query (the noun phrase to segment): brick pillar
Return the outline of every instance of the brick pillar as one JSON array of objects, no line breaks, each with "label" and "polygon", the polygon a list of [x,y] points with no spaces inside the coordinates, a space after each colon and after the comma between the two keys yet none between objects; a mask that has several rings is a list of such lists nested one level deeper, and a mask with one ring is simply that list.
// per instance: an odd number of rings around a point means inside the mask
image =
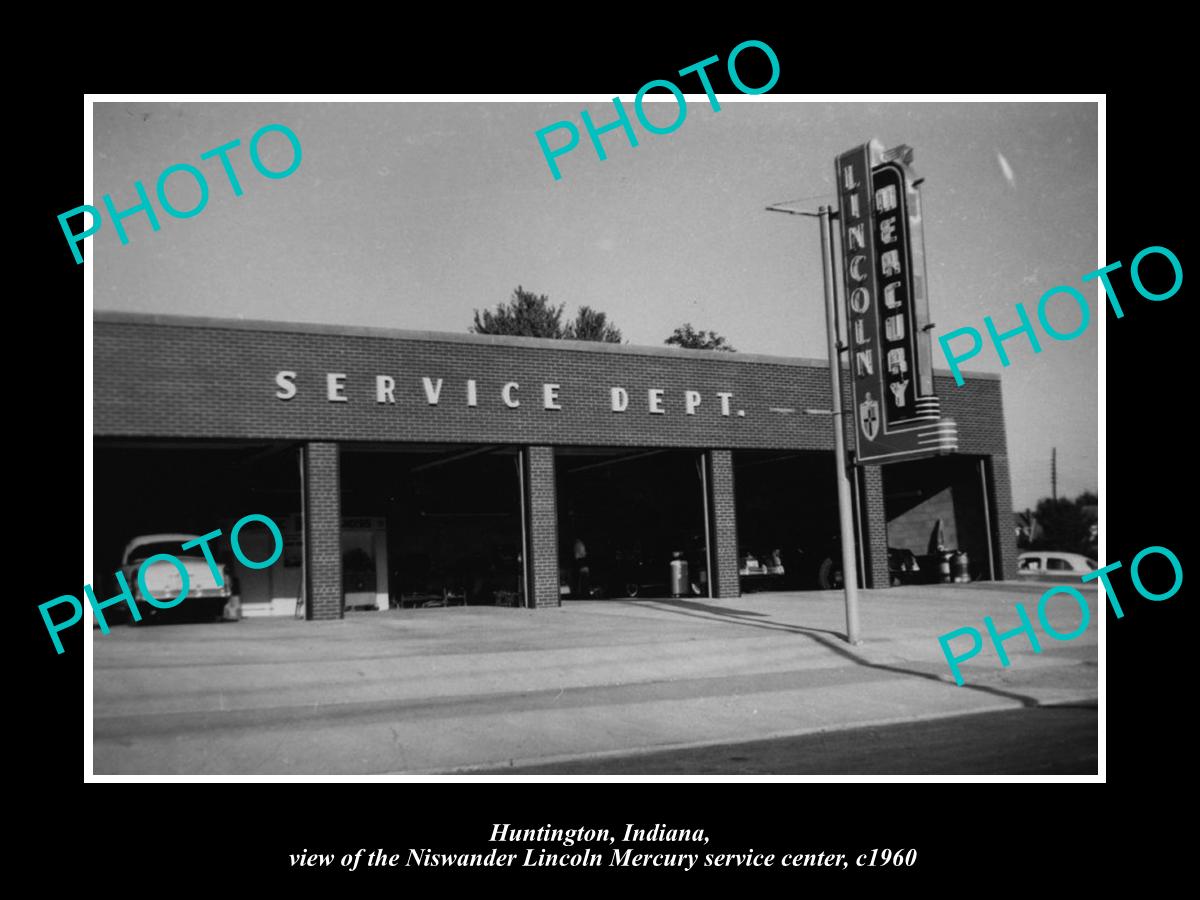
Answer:
[{"label": "brick pillar", "polygon": [[1006,455],[986,457],[986,467],[988,474],[988,504],[991,521],[990,526],[994,549],[997,580],[1016,579],[1018,550],[1016,542],[1009,464]]},{"label": "brick pillar", "polygon": [[864,564],[867,588],[878,589],[888,588],[891,584],[887,554],[888,538],[882,471],[880,466],[859,466],[861,472],[860,529],[864,546]]},{"label": "brick pillar", "polygon": [[740,596],[737,523],[736,516],[734,474],[731,450],[712,450],[708,452],[709,476],[709,519],[713,545],[713,570],[709,574],[715,598],[732,598]]},{"label": "brick pillar", "polygon": [[344,613],[342,575],[340,482],[339,445],[333,442],[311,442],[304,447],[305,566],[308,598],[306,617],[311,620],[343,618]]},{"label": "brick pillar", "polygon": [[556,473],[553,447],[530,446],[525,449],[526,463],[525,475],[526,509],[528,518],[529,570],[533,585],[530,595],[534,606],[541,608],[560,606],[556,489]]}]

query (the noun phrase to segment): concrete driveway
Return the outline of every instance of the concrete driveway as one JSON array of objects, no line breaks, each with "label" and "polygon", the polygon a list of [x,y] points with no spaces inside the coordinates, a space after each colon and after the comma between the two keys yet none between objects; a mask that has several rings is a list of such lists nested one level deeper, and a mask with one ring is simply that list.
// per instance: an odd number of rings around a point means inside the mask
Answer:
[{"label": "concrete driveway", "polygon": [[[94,770],[96,774],[347,774],[450,771],[729,742],[1056,703],[1094,700],[1098,695],[1096,589],[1080,588],[1091,608],[1092,624],[1079,639],[1060,643],[1039,632],[1043,652],[1035,655],[1024,635],[1006,642],[1012,665],[1002,668],[991,645],[963,667],[965,686],[955,686],[936,636],[967,625],[983,631],[982,616],[993,615],[1001,632],[1019,625],[1012,604],[1020,599],[1035,619],[1040,586],[1013,583],[906,587],[862,592],[862,647],[846,645],[841,592],[750,594],[737,599],[586,601],[538,611],[476,607],[355,613],[333,623],[257,618],[235,623],[158,625],[94,634]],[[1062,597],[1051,608],[1051,621],[1061,633],[1076,629],[1080,611]]]}]

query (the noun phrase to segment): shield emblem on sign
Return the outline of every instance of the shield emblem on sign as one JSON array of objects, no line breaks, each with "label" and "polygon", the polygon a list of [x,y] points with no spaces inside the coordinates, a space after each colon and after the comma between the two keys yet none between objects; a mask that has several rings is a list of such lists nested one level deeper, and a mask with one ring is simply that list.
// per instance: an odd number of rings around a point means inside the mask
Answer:
[{"label": "shield emblem on sign", "polygon": [[868,441],[873,441],[878,433],[880,421],[878,401],[872,398],[871,392],[867,392],[864,399],[859,405],[859,419],[862,432]]}]

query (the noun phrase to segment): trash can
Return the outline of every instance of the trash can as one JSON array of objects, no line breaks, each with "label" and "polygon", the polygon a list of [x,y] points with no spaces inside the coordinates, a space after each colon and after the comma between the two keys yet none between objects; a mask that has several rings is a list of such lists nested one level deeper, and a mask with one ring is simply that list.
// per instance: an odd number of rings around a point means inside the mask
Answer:
[{"label": "trash can", "polygon": [[951,569],[952,577],[954,582],[963,583],[970,582],[968,554],[964,551],[955,551],[951,560]]},{"label": "trash can", "polygon": [[669,565],[670,571],[670,577],[669,581],[672,597],[680,597],[690,592],[690,586],[688,576],[688,565],[681,551],[675,551]]},{"label": "trash can", "polygon": [[939,554],[938,569],[938,579],[940,583],[951,583],[953,579],[951,561],[955,555],[955,551],[944,551]]}]

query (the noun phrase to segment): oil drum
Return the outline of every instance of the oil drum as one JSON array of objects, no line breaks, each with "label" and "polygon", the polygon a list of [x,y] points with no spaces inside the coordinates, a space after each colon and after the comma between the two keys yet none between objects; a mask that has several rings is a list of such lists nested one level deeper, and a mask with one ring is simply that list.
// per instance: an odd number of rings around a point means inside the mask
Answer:
[{"label": "oil drum", "polygon": [[970,581],[968,554],[964,551],[956,551],[951,558],[951,568],[952,578],[954,582],[964,583]]},{"label": "oil drum", "polygon": [[944,551],[940,554],[939,563],[939,581],[942,583],[949,583],[952,581],[951,560],[953,553],[948,551]]},{"label": "oil drum", "polygon": [[689,594],[688,564],[686,560],[682,558],[682,554],[677,552],[669,563],[670,573],[670,585],[672,597],[679,597]]}]

